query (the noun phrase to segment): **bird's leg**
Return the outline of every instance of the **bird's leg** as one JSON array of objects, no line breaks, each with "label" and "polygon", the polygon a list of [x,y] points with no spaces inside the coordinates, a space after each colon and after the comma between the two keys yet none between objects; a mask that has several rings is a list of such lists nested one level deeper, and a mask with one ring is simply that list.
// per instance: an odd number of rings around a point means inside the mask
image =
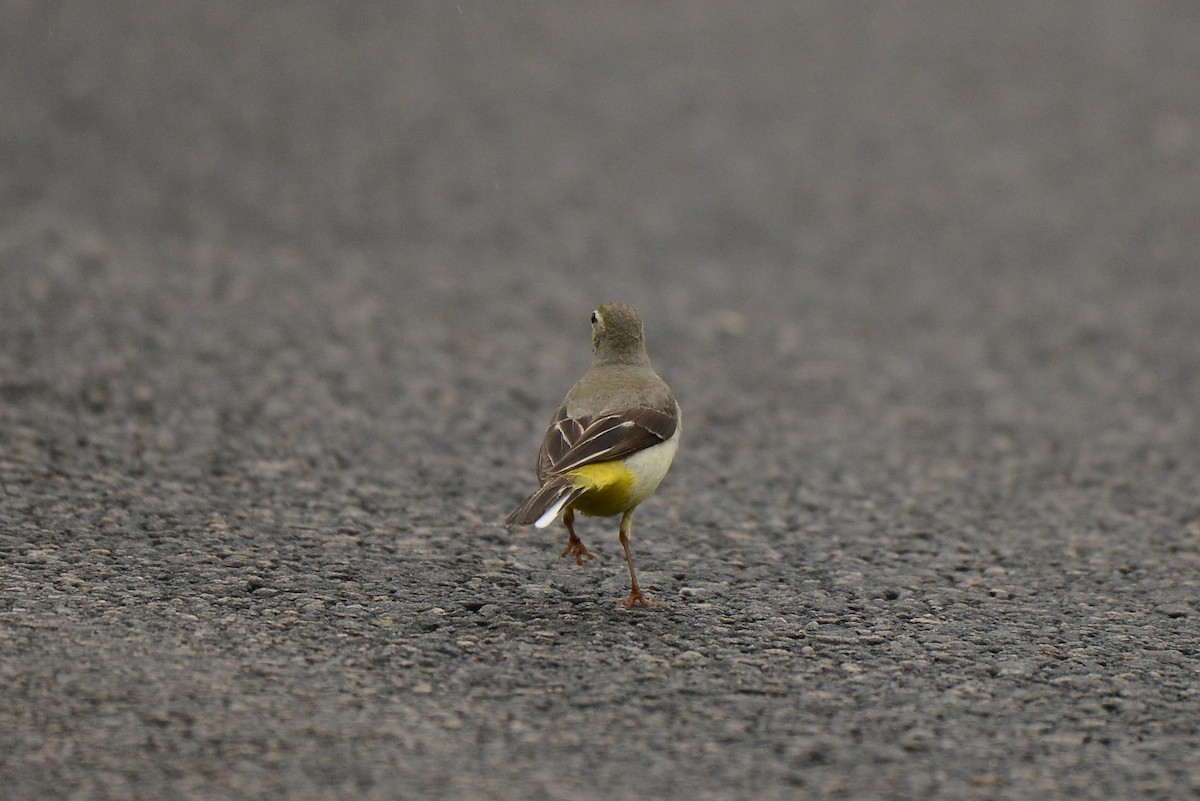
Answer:
[{"label": "bird's leg", "polygon": [[569,556],[574,557],[578,566],[585,566],[584,557],[590,560],[596,557],[588,550],[574,532],[573,527],[574,514],[572,509],[568,508],[563,515],[563,522],[569,533],[569,540],[566,548],[562,553],[560,558],[564,558]]},{"label": "bird's leg", "polygon": [[621,519],[619,531],[619,538],[625,553],[631,580],[631,590],[629,596],[622,601],[625,606],[631,608],[635,605],[648,606],[659,606],[660,604],[644,595],[640,588],[637,580],[632,556],[629,544],[629,536],[631,529],[633,510],[629,510],[624,513]]}]

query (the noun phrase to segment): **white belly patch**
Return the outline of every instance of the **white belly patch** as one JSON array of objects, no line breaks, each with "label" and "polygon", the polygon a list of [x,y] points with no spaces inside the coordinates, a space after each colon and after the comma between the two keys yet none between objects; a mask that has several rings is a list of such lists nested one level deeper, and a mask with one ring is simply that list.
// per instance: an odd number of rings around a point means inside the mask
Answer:
[{"label": "white belly patch", "polygon": [[630,493],[630,508],[639,504],[652,494],[666,475],[678,448],[681,427],[677,427],[675,433],[667,440],[626,457],[624,463],[626,467],[634,476],[634,483]]}]

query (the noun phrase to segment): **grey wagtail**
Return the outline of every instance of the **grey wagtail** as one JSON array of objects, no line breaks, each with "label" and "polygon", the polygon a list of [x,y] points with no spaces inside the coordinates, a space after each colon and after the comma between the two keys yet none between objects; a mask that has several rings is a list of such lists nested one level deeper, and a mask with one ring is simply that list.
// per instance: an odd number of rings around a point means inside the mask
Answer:
[{"label": "grey wagtail", "polygon": [[578,565],[593,557],[575,533],[573,525],[575,511],[591,516],[620,516],[619,536],[627,561],[632,588],[623,605],[653,605],[638,585],[629,543],[634,509],[654,492],[667,473],[680,441],[681,411],[672,391],[653,369],[645,348],[642,319],[637,311],[625,304],[603,304],[591,314],[594,359],[588,371],[568,393],[552,420],[538,454],[536,468],[540,488],[506,519],[506,524],[545,527],[560,516],[570,536],[562,557],[574,557]]}]

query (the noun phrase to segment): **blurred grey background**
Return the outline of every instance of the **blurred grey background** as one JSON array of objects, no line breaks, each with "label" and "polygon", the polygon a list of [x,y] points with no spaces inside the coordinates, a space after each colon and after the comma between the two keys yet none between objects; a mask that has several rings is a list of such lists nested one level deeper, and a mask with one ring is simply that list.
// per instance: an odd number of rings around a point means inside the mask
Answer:
[{"label": "blurred grey background", "polygon": [[[0,2],[0,473],[0,774],[15,797],[920,798],[1190,797],[1200,791],[1197,406],[1200,366],[1200,7],[1188,2],[906,3],[58,2]],[[533,485],[532,459],[549,413],[587,363],[589,310],[613,299],[643,310],[651,355],[685,406],[685,443],[669,480],[639,516],[638,569],[665,609],[625,613],[615,522],[587,522],[580,535],[602,558],[583,571],[558,560],[560,532],[504,529],[499,522]]]}]

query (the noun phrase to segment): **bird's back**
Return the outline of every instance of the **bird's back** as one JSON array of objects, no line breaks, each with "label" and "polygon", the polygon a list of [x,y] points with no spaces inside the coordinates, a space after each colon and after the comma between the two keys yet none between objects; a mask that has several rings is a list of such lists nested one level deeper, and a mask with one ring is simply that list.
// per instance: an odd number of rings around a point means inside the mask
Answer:
[{"label": "bird's back", "polygon": [[565,400],[567,413],[571,418],[580,419],[591,418],[612,410],[643,407],[668,411],[675,407],[675,398],[666,384],[649,365],[606,365],[588,372],[568,393]]}]

